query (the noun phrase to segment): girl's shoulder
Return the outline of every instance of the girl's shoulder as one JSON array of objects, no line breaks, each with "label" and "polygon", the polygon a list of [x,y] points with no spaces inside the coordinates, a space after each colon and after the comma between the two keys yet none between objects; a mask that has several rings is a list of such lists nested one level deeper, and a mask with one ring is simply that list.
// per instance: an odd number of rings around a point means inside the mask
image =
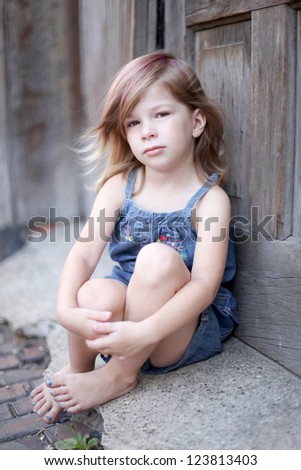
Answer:
[{"label": "girl's shoulder", "polygon": [[230,209],[230,200],[228,195],[225,190],[218,185],[213,185],[204,196],[204,197],[199,200],[197,206],[197,211],[202,211],[207,210],[212,213],[217,212],[217,213],[226,211],[227,213]]},{"label": "girl's shoulder", "polygon": [[122,173],[120,172],[113,176],[112,176],[106,181],[101,189],[110,190],[108,191],[116,190],[117,192],[124,191],[126,186],[127,181],[127,177]]},{"label": "girl's shoulder", "polygon": [[101,205],[108,205],[113,206],[116,208],[122,207],[121,206],[125,196],[125,190],[127,182],[127,178],[121,173],[118,173],[107,180],[103,185],[99,191],[96,197],[96,203],[99,203]]}]

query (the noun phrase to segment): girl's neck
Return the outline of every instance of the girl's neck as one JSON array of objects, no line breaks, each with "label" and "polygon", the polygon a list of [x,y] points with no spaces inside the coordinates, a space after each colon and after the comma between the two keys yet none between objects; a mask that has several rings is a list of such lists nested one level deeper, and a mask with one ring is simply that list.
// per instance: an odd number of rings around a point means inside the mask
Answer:
[{"label": "girl's neck", "polygon": [[194,168],[179,172],[176,171],[171,173],[167,172],[157,172],[149,168],[144,167],[138,172],[135,184],[135,190],[133,196],[134,201],[143,209],[158,212],[170,212],[179,210],[185,207],[188,201],[204,182],[206,178],[202,177]]},{"label": "girl's neck", "polygon": [[200,168],[197,168],[193,165],[182,168],[182,167],[175,168],[171,171],[161,172],[163,171],[157,171],[151,168],[147,167],[143,167],[144,179],[144,185],[145,183],[149,186],[170,189],[176,188],[178,190],[182,187],[186,188],[190,187],[194,184],[199,185],[205,182],[206,178],[203,172]]}]

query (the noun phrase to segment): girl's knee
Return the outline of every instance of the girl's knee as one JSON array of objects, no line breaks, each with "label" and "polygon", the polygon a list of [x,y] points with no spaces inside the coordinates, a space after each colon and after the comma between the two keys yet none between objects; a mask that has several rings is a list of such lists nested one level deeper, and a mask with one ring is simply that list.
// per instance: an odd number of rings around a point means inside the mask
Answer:
[{"label": "girl's knee", "polygon": [[179,254],[172,248],[163,244],[157,243],[152,243],[147,245],[141,249],[137,257],[135,268],[135,274],[139,276],[145,283],[158,284],[160,285],[164,281],[171,278],[187,276],[187,282],[190,274]]},{"label": "girl's knee", "polygon": [[123,311],[125,300],[125,287],[117,281],[109,279],[92,279],[83,284],[83,286],[79,289],[77,297],[78,307],[87,308],[98,310],[106,310],[114,312],[118,311]]},{"label": "girl's knee", "polygon": [[79,307],[87,307],[88,309],[88,305],[92,302],[90,301],[94,298],[97,291],[96,287],[96,280],[89,280],[83,284],[79,290],[77,295],[77,299]]}]

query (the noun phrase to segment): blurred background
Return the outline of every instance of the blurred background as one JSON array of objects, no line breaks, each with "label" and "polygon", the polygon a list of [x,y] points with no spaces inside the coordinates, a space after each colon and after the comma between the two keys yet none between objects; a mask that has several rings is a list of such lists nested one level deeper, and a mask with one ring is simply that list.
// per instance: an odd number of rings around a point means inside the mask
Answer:
[{"label": "blurred background", "polygon": [[102,100],[110,81],[119,68],[135,56],[164,47],[164,6],[168,11],[175,2],[160,0],[0,0],[0,209],[0,259],[4,258],[22,244],[22,230],[32,217],[43,217],[49,219],[49,207],[56,208],[56,217],[86,216],[89,212],[93,196],[87,191],[81,176],[82,170],[76,162],[75,154],[70,150],[76,137],[88,126],[96,123],[100,114]]}]

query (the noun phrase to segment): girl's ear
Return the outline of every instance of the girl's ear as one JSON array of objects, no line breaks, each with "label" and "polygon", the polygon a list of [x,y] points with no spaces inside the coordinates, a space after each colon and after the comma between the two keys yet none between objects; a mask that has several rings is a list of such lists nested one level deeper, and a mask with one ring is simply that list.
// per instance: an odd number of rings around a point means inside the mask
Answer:
[{"label": "girl's ear", "polygon": [[193,127],[193,131],[192,135],[196,138],[200,136],[204,130],[204,129],[206,125],[206,116],[202,113],[200,109],[196,109],[193,114],[193,120],[194,118]]}]

